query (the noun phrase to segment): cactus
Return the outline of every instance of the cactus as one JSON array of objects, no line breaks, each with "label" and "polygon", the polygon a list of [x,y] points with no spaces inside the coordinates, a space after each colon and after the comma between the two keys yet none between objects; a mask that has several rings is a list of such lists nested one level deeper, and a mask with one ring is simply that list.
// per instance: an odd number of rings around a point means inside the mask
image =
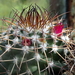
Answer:
[{"label": "cactus", "polygon": [[14,16],[15,18],[10,21],[6,19],[1,19],[4,21],[10,24],[7,29],[7,30],[2,32],[0,35],[0,49],[1,47],[0,54],[0,74],[3,75],[62,75],[68,68],[68,62],[66,58],[70,53],[68,49],[69,49],[67,45],[68,45],[70,40],[69,35],[69,31],[64,29],[64,25],[62,21],[62,19],[57,19],[60,17],[58,16],[54,16],[54,17],[50,19],[49,16],[48,12],[45,10],[39,9],[41,8],[36,5],[34,6],[29,6],[28,8],[24,9],[23,10],[20,14],[20,15],[16,12]]}]

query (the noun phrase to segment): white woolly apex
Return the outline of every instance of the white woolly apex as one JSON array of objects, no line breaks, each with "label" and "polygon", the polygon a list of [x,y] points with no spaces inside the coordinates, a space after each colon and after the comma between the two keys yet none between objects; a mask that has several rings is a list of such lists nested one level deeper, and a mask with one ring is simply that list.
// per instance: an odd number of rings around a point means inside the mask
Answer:
[{"label": "white woolly apex", "polygon": [[18,57],[16,57],[13,59],[13,63],[17,65],[18,63]]},{"label": "white woolly apex", "polygon": [[67,36],[61,36],[61,38],[63,41],[70,42],[70,40],[69,35],[65,35]]},{"label": "white woolly apex", "polygon": [[32,37],[31,35],[32,41],[33,43],[37,41],[38,42],[39,42],[38,38],[39,40],[39,35],[33,35]]},{"label": "white woolly apex", "polygon": [[40,61],[41,58],[39,54],[37,53],[35,53],[34,57],[36,61]]},{"label": "white woolly apex", "polygon": [[53,67],[54,66],[54,62],[52,61],[48,63],[48,66]]},{"label": "white woolly apex", "polygon": [[13,40],[14,45],[15,44],[18,44],[19,42],[19,38],[17,37],[16,36]]},{"label": "white woolly apex", "polygon": [[13,47],[9,44],[5,46],[6,50],[6,51],[10,51],[10,48]]},{"label": "white woolly apex", "polygon": [[42,47],[42,48],[43,53],[46,49],[47,51],[47,43],[43,43],[39,46]]},{"label": "white woolly apex", "polygon": [[23,46],[22,49],[24,53],[28,53],[29,47],[27,46]]},{"label": "white woolly apex", "polygon": [[52,50],[55,54],[57,52],[58,48],[58,46],[54,44],[52,46]]},{"label": "white woolly apex", "polygon": [[9,35],[5,35],[4,38],[5,39],[9,39]]}]

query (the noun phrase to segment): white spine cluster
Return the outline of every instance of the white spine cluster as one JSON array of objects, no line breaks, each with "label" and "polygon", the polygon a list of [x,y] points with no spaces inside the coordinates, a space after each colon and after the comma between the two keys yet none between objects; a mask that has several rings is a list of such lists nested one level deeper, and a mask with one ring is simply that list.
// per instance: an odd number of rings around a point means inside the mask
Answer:
[{"label": "white spine cluster", "polygon": [[66,49],[64,49],[64,51],[65,57],[69,51]]},{"label": "white spine cluster", "polygon": [[58,48],[58,46],[54,44],[52,46],[52,50],[55,54],[57,52]]},{"label": "white spine cluster", "polygon": [[52,33],[51,36],[53,39],[57,38],[57,35],[54,33]]},{"label": "white spine cluster", "polygon": [[13,40],[13,44],[18,44],[19,42],[19,38],[17,37],[16,36]]},{"label": "white spine cluster", "polygon": [[38,38],[39,40],[39,36],[38,35],[34,35],[32,36],[31,36],[33,44],[35,42],[39,42]]},{"label": "white spine cluster", "polygon": [[24,46],[23,48],[22,46],[22,49],[24,53],[28,53],[29,47],[28,46]]},{"label": "white spine cluster", "polygon": [[46,49],[47,51],[47,43],[43,43],[39,46],[42,47],[42,48],[43,53]]},{"label": "white spine cluster", "polygon": [[40,61],[41,58],[39,54],[37,53],[35,53],[34,57],[36,61]]},{"label": "white spine cluster", "polygon": [[13,34],[16,35],[17,35],[21,32],[20,31],[19,29],[14,29],[14,30]]},{"label": "white spine cluster", "polygon": [[16,57],[13,59],[13,63],[17,65],[18,63],[18,57]]},{"label": "white spine cluster", "polygon": [[53,67],[54,66],[54,62],[52,61],[48,63],[48,66]]},{"label": "white spine cluster", "polygon": [[48,31],[49,27],[50,26],[46,26],[43,30],[43,34],[46,38],[47,37],[46,33],[49,33],[49,29]]},{"label": "white spine cluster", "polygon": [[6,51],[10,51],[10,48],[13,47],[9,44],[5,46],[6,50]]},{"label": "white spine cluster", "polygon": [[68,35],[64,36],[61,36],[61,38],[63,41],[70,42],[70,39]]}]

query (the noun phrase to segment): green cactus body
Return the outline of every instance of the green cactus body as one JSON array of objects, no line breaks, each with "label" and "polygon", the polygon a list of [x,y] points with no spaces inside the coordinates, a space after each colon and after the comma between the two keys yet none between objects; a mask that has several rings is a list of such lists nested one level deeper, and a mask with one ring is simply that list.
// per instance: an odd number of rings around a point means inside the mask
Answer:
[{"label": "green cactus body", "polygon": [[[14,21],[17,21],[13,24],[15,25],[10,25],[6,31],[1,33],[0,38],[1,38],[0,47],[1,47],[0,54],[0,74],[3,75],[62,75],[62,74],[67,68],[67,67],[65,68],[66,64],[67,66],[67,62],[65,58],[65,57],[68,53],[68,49],[63,46],[66,45],[69,40],[69,39],[65,34],[64,36],[63,32],[62,30],[62,34],[58,36],[57,34],[54,34],[52,30],[55,25],[54,23],[54,26],[48,17],[49,16],[43,13],[47,13],[45,11],[43,12],[37,5],[36,7],[32,6],[31,6],[27,12],[25,16],[21,15],[24,13],[23,10],[20,16],[17,15],[16,17],[18,18]],[[56,24],[60,24],[60,20],[59,19],[59,23]],[[67,41],[66,36],[68,39]]]}]

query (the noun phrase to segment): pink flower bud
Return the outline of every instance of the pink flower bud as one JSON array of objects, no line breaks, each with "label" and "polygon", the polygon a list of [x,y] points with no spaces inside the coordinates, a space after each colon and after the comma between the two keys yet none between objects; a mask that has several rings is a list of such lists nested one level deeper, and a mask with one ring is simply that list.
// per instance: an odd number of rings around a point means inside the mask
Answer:
[{"label": "pink flower bud", "polygon": [[53,34],[54,32],[57,36],[61,36],[64,25],[65,24],[60,23],[56,25],[55,25],[52,30],[53,30]]},{"label": "pink flower bud", "polygon": [[22,44],[22,45],[26,46],[30,46],[32,43],[30,39],[25,39],[27,38],[23,39]]}]

